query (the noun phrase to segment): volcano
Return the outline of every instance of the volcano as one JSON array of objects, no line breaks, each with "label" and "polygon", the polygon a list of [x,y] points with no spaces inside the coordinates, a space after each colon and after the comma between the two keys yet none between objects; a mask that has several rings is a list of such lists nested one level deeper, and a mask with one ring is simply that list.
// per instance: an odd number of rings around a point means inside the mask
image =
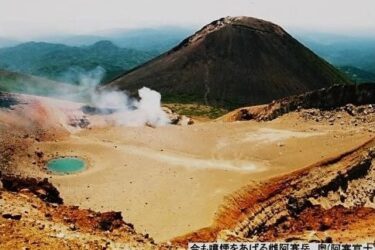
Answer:
[{"label": "volcano", "polygon": [[106,87],[112,87],[133,92],[143,86],[148,86],[162,93],[163,101],[192,102],[231,108],[247,105],[267,103],[275,99],[329,86],[334,83],[349,83],[350,81],[331,65],[310,51],[280,27],[270,22],[250,17],[227,17],[215,21],[207,25],[193,35],[187,38],[174,48],[158,57],[128,72],[109,83]]}]

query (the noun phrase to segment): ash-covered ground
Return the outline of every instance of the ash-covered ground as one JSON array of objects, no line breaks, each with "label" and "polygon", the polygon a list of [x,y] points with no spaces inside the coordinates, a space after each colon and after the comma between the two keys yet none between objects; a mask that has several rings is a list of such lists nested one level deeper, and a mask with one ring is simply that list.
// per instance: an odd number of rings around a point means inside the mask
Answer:
[{"label": "ash-covered ground", "polygon": [[[286,109],[276,101],[267,108],[257,106],[238,110],[217,120],[194,123],[166,109],[166,116],[188,126],[165,125],[157,126],[146,122],[141,126],[130,126],[114,122],[116,112],[96,112],[96,108],[84,109],[84,104],[27,95],[2,95],[5,104],[0,108],[1,158],[2,185],[0,206],[2,225],[1,241],[22,247],[34,244],[40,248],[63,247],[67,242],[78,249],[83,246],[136,246],[140,248],[165,248],[169,245],[185,247],[188,240],[208,241],[217,240],[241,241],[246,240],[279,241],[283,240],[355,242],[373,240],[374,202],[373,170],[374,166],[375,107],[371,103],[335,105],[328,109],[301,105],[295,109]],[[88,168],[80,173],[68,175],[54,175],[46,170],[46,162],[58,156],[79,156],[87,162]],[[114,217],[101,224],[101,214],[107,211],[120,211],[123,217]],[[49,200],[50,185],[56,189],[64,204]],[[258,114],[273,119],[252,119]],[[119,227],[106,229],[115,220]],[[51,184],[37,183],[45,177]],[[35,177],[32,181],[19,181],[27,177]],[[20,238],[29,240],[19,243]]]}]

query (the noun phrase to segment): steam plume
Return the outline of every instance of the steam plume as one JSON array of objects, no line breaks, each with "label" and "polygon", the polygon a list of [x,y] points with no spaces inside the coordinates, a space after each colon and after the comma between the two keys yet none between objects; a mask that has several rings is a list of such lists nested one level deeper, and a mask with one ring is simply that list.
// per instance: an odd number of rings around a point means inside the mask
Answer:
[{"label": "steam plume", "polygon": [[170,123],[168,117],[161,107],[161,94],[146,87],[144,87],[138,90],[139,99],[129,97],[127,94],[121,91],[111,90],[99,90],[98,87],[105,74],[105,70],[99,66],[92,70],[86,71],[76,68],[65,73],[64,76],[69,78],[78,80],[79,93],[87,93],[90,105],[101,110],[113,110],[112,114],[107,114],[105,119],[114,125],[141,126],[145,125],[158,126],[165,125]]}]

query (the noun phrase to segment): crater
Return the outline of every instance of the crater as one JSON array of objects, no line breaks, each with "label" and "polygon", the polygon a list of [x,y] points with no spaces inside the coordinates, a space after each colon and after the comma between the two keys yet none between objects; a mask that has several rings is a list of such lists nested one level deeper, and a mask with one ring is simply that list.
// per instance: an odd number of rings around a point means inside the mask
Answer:
[{"label": "crater", "polygon": [[53,173],[62,175],[69,174],[73,174],[78,173],[86,169],[86,164],[84,160],[77,157],[58,157],[60,158],[55,158],[51,160],[47,163],[47,169]]}]

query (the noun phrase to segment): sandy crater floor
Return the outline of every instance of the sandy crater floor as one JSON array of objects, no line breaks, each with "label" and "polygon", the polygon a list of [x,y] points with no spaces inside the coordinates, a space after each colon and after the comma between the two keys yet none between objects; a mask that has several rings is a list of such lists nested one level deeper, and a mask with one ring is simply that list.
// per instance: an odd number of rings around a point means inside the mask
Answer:
[{"label": "sandy crater floor", "polygon": [[137,231],[150,234],[156,241],[164,241],[211,224],[216,211],[225,197],[245,185],[258,183],[272,177],[290,172],[357,146],[369,139],[372,135],[364,128],[343,128],[339,125],[332,126],[313,122],[301,122],[296,114],[289,114],[273,121],[265,123],[251,122],[236,122],[232,123],[208,122],[185,127],[171,126],[160,127],[155,129],[147,127],[116,127],[85,130],[71,135],[62,141],[37,143],[34,147],[39,147],[47,155],[57,152],[61,155],[73,155],[85,158],[89,163],[89,169],[79,174],[63,176],[52,176],[51,180],[59,189],[65,203],[103,211],[114,210],[122,211],[125,220],[134,224]]}]

